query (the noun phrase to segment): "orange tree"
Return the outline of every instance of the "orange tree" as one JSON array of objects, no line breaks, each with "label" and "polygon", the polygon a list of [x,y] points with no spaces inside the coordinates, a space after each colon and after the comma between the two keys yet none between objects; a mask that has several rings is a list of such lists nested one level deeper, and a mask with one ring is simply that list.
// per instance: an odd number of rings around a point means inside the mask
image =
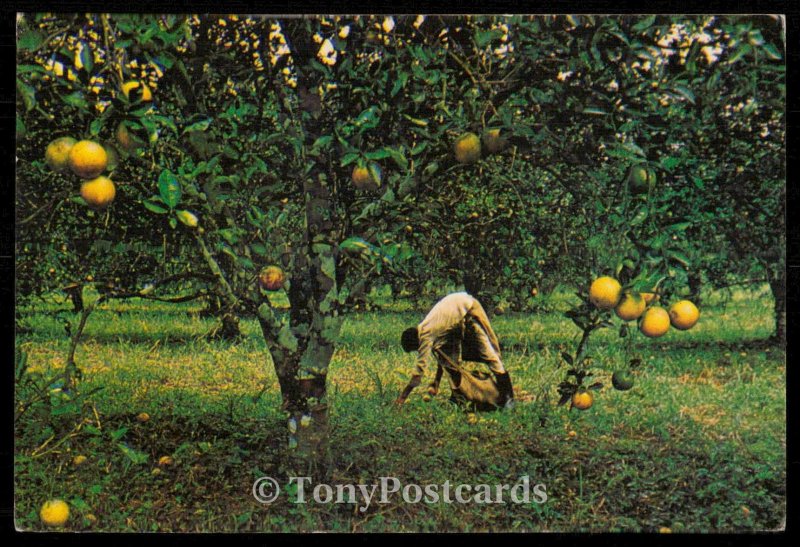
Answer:
[{"label": "orange tree", "polygon": [[114,179],[121,197],[113,207],[97,211],[90,209],[79,194],[81,179],[69,170],[59,171],[48,166],[43,155],[48,143],[59,137],[86,138],[102,142],[111,155],[124,154],[103,125],[113,110],[134,110],[142,106],[135,101],[112,97],[102,79],[112,77],[107,71],[98,71],[95,66],[102,66],[103,51],[96,48],[102,41],[101,20],[96,17],[48,17],[43,15],[24,18],[19,29],[17,77],[17,114],[16,257],[16,295],[18,299],[46,294],[59,289],[68,291],[78,312],[82,310],[82,287],[89,283],[104,293],[129,294],[165,280],[187,280],[195,278],[183,259],[178,259],[187,242],[185,237],[160,225],[155,226],[140,214],[139,200],[149,166],[120,161],[117,156],[109,162],[107,171]]},{"label": "orange tree", "polygon": [[[475,75],[485,56],[451,49],[451,44],[500,35],[490,20],[465,21],[462,28],[440,18],[319,18],[274,20],[250,17],[88,16],[96,37],[83,43],[77,58],[86,70],[87,80],[65,81],[63,95],[88,106],[71,121],[101,140],[115,139],[124,150],[123,165],[141,165],[135,192],[129,192],[128,205],[157,220],[193,240],[205,271],[210,273],[226,314],[254,313],[258,318],[276,370],[288,419],[289,445],[312,457],[325,442],[327,426],[326,376],[341,319],[339,311],[359,283],[346,276],[351,262],[339,248],[399,270],[412,253],[390,224],[417,195],[439,189],[460,166],[452,159],[452,141],[466,129],[479,127],[485,115],[525,84],[510,77],[513,63],[498,56],[496,70]],[[268,293],[277,287],[258,282],[263,267],[277,264],[284,269],[289,310],[279,308]],[[473,95],[492,73],[499,81],[492,88],[503,92],[491,105],[459,99]],[[55,17],[46,30],[80,36],[81,17]],[[156,76],[146,81],[151,98],[124,83],[141,78],[137,67],[151,67]],[[30,49],[59,48],[52,38]],[[51,82],[25,82],[35,93]],[[183,254],[185,261],[197,262],[193,255]],[[125,201],[124,192],[111,208]]]},{"label": "orange tree", "polygon": [[[716,287],[754,277],[769,280],[776,300],[776,330],[780,336],[785,314],[782,206],[784,202],[783,63],[775,44],[780,43],[780,21],[767,17],[564,17],[504,20],[510,34],[491,21],[473,20],[471,39],[452,42],[454,52],[483,86],[462,89],[456,104],[482,123],[463,126],[462,131],[498,127],[511,146],[474,166],[457,167],[433,193],[429,184],[412,205],[429,214],[410,233],[434,275],[495,299],[525,295],[524,287],[537,286],[543,276],[583,283],[591,270],[612,269],[624,261],[632,269],[658,269],[699,298],[697,281],[707,277]],[[490,72],[491,63],[475,62],[482,47],[495,51],[505,44],[525,53],[507,78]],[[522,77],[528,85],[503,102],[504,82]],[[635,166],[653,175],[642,184],[629,184],[626,177]],[[502,211],[512,206],[518,213],[513,221]],[[396,223],[398,228],[415,217],[409,214]]]},{"label": "orange tree", "polygon": [[[783,86],[781,56],[774,47],[776,23],[771,19],[692,17],[609,18],[600,20],[588,17],[567,20],[573,40],[562,40],[553,50],[567,61],[560,70],[568,89],[557,95],[565,112],[553,113],[548,128],[551,143],[564,143],[546,148],[555,154],[547,160],[547,169],[559,173],[572,195],[592,209],[586,217],[589,235],[587,249],[594,275],[611,274],[634,292],[658,291],[665,300],[676,299],[700,274],[726,279],[759,270],[775,279],[786,268],[781,257],[784,233],[781,212],[784,192],[782,114]],[[611,324],[609,313],[594,308],[582,290],[583,304],[568,314],[584,333],[574,354],[564,356],[580,386],[587,373],[584,360],[588,333]],[[720,174],[747,173],[747,165],[764,173],[764,179],[734,186]],[[777,312],[781,307],[780,283],[772,282]],[[738,105],[739,110],[750,104],[750,112],[739,118],[729,114]],[[565,381],[562,400],[566,401],[575,385]],[[579,50],[569,55],[570,46]]]},{"label": "orange tree", "polygon": [[[667,292],[685,284],[687,263],[684,234],[690,221],[670,215],[670,197],[645,184],[646,193],[623,182],[630,166],[642,163],[662,179],[675,167],[661,144],[649,140],[671,134],[663,94],[677,101],[692,101],[684,81],[688,69],[657,62],[650,43],[657,32],[668,32],[674,20],[653,18],[497,17],[337,17],[293,18],[91,15],[97,37],[83,46],[100,58],[87,71],[87,81],[66,81],[62,97],[87,100],[93,108],[70,119],[104,141],[114,138],[125,150],[122,169],[140,169],[129,198],[130,216],[191,242],[195,250],[180,257],[210,276],[226,317],[255,313],[273,360],[288,417],[289,444],[310,458],[325,445],[327,427],[326,372],[334,349],[343,310],[363,286],[363,274],[393,272],[419,285],[423,278],[412,270],[430,263],[435,276],[470,285],[475,292],[496,291],[503,281],[520,276],[519,286],[536,284],[548,262],[577,276],[612,270],[633,288],[648,289],[659,279]],[[463,133],[481,134],[498,127],[510,146],[474,163],[457,161],[452,146]],[[279,307],[272,282],[259,282],[263,267],[280,265],[289,307]],[[148,67],[151,97],[122,92],[123,82],[142,78],[141,67]],[[78,33],[84,16],[53,18],[52,28]],[[606,320],[586,310],[572,314],[586,332]],[[34,97],[52,83],[22,78]],[[50,38],[37,45],[31,37],[33,51],[60,51]],[[27,110],[29,117],[48,116],[47,105]],[[91,91],[99,76],[104,80],[98,91]],[[563,247],[568,258],[552,259]]]}]

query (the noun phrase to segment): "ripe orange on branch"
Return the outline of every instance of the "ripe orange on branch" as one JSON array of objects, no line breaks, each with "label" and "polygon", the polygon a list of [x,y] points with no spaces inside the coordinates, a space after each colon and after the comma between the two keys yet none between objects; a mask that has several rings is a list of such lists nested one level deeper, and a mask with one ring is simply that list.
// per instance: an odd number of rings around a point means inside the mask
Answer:
[{"label": "ripe orange on branch", "polygon": [[699,318],[699,310],[690,300],[682,300],[670,306],[669,315],[672,326],[680,330],[687,330],[692,328],[697,322]]},{"label": "ripe orange on branch", "polygon": [[643,315],[639,325],[640,331],[646,336],[653,338],[662,336],[668,331],[670,324],[670,317],[667,311],[657,305],[648,309]]},{"label": "ripe orange on branch", "polygon": [[645,312],[646,305],[645,299],[638,293],[625,293],[616,307],[615,312],[619,318],[625,321],[629,321],[637,319]]},{"label": "ripe orange on branch", "polygon": [[376,189],[380,186],[381,180],[381,172],[379,166],[374,163],[368,165],[358,166],[354,167],[351,178],[356,188],[361,190]]},{"label": "ripe orange on branch", "polygon": [[259,274],[259,282],[262,288],[269,291],[275,291],[280,289],[283,285],[285,281],[285,275],[283,271],[279,266],[272,265],[263,268]]},{"label": "ripe orange on branch", "polygon": [[454,152],[456,160],[460,163],[467,164],[476,162],[481,157],[481,142],[479,137],[473,133],[469,132],[460,136],[454,143]]},{"label": "ripe orange on branch", "polygon": [[81,196],[91,208],[98,209],[104,208],[114,200],[116,193],[116,189],[114,183],[108,177],[100,176],[91,180],[85,181],[81,186],[80,192]]},{"label": "ripe orange on branch", "polygon": [[68,159],[70,151],[77,141],[71,137],[61,137],[51,142],[47,147],[45,153],[45,158],[46,162],[51,169],[58,172],[66,170],[68,163]]},{"label": "ripe orange on branch", "polygon": [[86,179],[92,179],[103,173],[107,166],[108,158],[107,152],[103,146],[96,142],[88,140],[83,140],[78,142],[70,149],[68,157],[68,165],[73,172],[80,177]]},{"label": "ripe orange on branch", "polygon": [[622,295],[622,288],[620,284],[616,279],[606,276],[595,279],[590,287],[589,296],[590,301],[597,307],[601,309],[612,309],[618,304]]}]

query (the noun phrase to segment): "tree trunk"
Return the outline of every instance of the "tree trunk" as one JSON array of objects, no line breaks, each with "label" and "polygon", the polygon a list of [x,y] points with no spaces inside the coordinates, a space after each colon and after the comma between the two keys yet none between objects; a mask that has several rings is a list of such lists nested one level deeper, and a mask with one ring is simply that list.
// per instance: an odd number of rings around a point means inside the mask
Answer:
[{"label": "tree trunk", "polygon": [[786,342],[786,272],[784,268],[779,273],[770,275],[769,283],[774,300],[775,330],[773,338],[782,344]]},{"label": "tree trunk", "polygon": [[[313,145],[334,120],[323,120],[322,103],[316,92],[321,76],[310,66],[318,49],[302,20],[293,20],[281,25],[292,55],[297,78],[296,94],[288,92],[282,99],[291,123],[287,130],[304,143],[295,160],[307,168],[302,177],[305,206],[306,228],[303,248],[296,250],[290,275],[289,296],[290,306],[289,323],[281,323],[277,338],[278,346],[272,357],[281,386],[285,409],[290,413],[287,424],[289,455],[287,463],[292,471],[325,473],[329,469],[328,428],[327,372],[341,324],[337,275],[339,234],[337,230],[336,211],[332,196],[333,181],[326,174],[327,154],[317,150]],[[275,335],[277,323],[272,319],[270,333]]]},{"label": "tree trunk", "polygon": [[73,312],[78,313],[82,312],[84,308],[83,295],[83,285],[77,285],[67,289],[66,291],[73,305]]},{"label": "tree trunk", "polygon": [[303,350],[298,363],[296,377],[299,387],[299,399],[291,404],[289,424],[290,447],[296,443],[298,454],[308,468],[317,469],[329,462],[328,437],[327,373],[342,319],[338,316],[338,292],[336,280],[337,248],[335,241],[335,225],[328,177],[315,167],[304,185],[306,199],[307,245],[298,261],[304,265],[300,290],[293,295],[302,299],[292,301],[292,309],[301,308],[296,318],[305,320],[307,338],[301,346]]}]

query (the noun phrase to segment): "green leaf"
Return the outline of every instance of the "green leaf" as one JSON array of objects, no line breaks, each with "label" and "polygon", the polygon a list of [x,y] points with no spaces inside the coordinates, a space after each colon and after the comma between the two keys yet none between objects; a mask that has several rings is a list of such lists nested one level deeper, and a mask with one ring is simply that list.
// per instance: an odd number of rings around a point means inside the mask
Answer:
[{"label": "green leaf", "polygon": [[474,36],[476,45],[481,49],[487,46],[494,40],[501,39],[504,33],[501,29],[494,29],[488,30],[476,29]]},{"label": "green leaf", "polygon": [[127,427],[121,427],[117,429],[109,433],[109,434],[113,441],[117,441],[119,440],[127,433],[128,429]]},{"label": "green leaf", "polygon": [[429,177],[431,176],[438,170],[439,166],[438,162],[431,162],[424,168],[423,173],[424,175]]},{"label": "green leaf", "polygon": [[693,92],[687,87],[683,85],[676,84],[672,85],[671,89],[676,93],[685,99],[693,105],[695,104],[695,96]]},{"label": "green leaf", "polygon": [[19,75],[26,74],[32,72],[36,72],[42,74],[46,74],[47,72],[42,66],[38,65],[25,64],[17,65],[17,74]]},{"label": "green leaf", "polygon": [[748,54],[752,52],[752,47],[748,44],[743,44],[737,48],[733,54],[729,57],[728,61],[731,65],[735,63]]},{"label": "green leaf", "polygon": [[225,239],[230,245],[235,245],[238,241],[238,237],[233,229],[227,228],[217,230],[217,233]]},{"label": "green leaf", "polygon": [[379,165],[375,163],[370,163],[368,166],[368,170],[373,181],[378,185],[380,185],[382,178],[382,173]]},{"label": "green leaf", "polygon": [[62,97],[63,102],[69,105],[77,108],[81,108],[85,109],[87,105],[83,93],[79,91],[77,91]]},{"label": "green leaf", "polygon": [[648,211],[646,209],[642,209],[630,220],[629,226],[637,226],[643,223],[647,219],[648,215]]},{"label": "green leaf", "polygon": [[184,134],[196,131],[201,132],[206,131],[212,122],[211,117],[206,119],[202,119],[198,121],[194,122],[187,126],[183,129],[182,134]]},{"label": "green leaf", "polygon": [[159,214],[163,214],[168,213],[168,209],[160,206],[149,200],[143,200],[142,202],[145,208],[154,213]]},{"label": "green leaf", "polygon": [[649,29],[655,21],[656,17],[655,15],[651,15],[646,17],[639,22],[632,26],[631,29],[635,32],[642,32]]},{"label": "green leaf", "polygon": [[392,158],[399,168],[404,171],[408,169],[408,161],[402,151],[398,149],[390,149],[390,154]]},{"label": "green leaf", "polygon": [[324,148],[330,145],[333,139],[333,135],[323,135],[315,140],[311,148],[317,149]]},{"label": "green leaf", "polygon": [[36,105],[36,95],[34,87],[28,85],[23,82],[19,79],[17,79],[16,82],[17,91],[22,98],[27,112],[34,109]]},{"label": "green leaf", "polygon": [[126,455],[131,462],[137,465],[147,463],[149,456],[147,453],[136,450],[129,447],[123,443],[118,443],[118,446],[122,452]]},{"label": "green leaf", "polygon": [[665,170],[670,171],[676,167],[681,164],[681,159],[676,157],[666,157],[659,160],[662,166]]},{"label": "green leaf", "polygon": [[30,51],[38,48],[42,44],[43,38],[42,34],[34,30],[27,30],[22,33],[17,42],[17,45],[19,49]]},{"label": "green leaf", "polygon": [[748,32],[748,40],[750,44],[755,46],[759,46],[764,45],[765,41],[762,34],[760,30],[755,29]]},{"label": "green leaf", "polygon": [[288,324],[285,324],[280,330],[277,339],[278,344],[290,352],[295,352],[298,347],[298,341]]},{"label": "green leaf", "polygon": [[383,195],[380,200],[387,202],[388,203],[394,203],[396,200],[394,192],[390,187]]},{"label": "green leaf", "polygon": [[395,82],[391,91],[391,97],[396,96],[399,91],[405,86],[409,76],[407,72],[401,72],[396,76]]},{"label": "green leaf", "polygon": [[410,152],[411,155],[417,155],[427,149],[430,143],[426,140],[421,142],[414,146]]},{"label": "green leaf", "polygon": [[354,162],[355,161],[359,158],[359,154],[357,153],[351,153],[343,154],[340,165],[343,167],[348,165]]},{"label": "green leaf", "polygon": [[198,220],[197,216],[193,213],[189,211],[185,210],[176,210],[176,216],[180,222],[189,227],[194,228],[198,226]]},{"label": "green leaf", "polygon": [[673,224],[667,227],[668,230],[676,232],[683,231],[684,231],[692,225],[692,223],[690,222],[681,222],[683,223],[679,223]]},{"label": "green leaf", "polygon": [[762,48],[767,55],[770,60],[782,60],[782,55],[774,45],[766,42]]},{"label": "green leaf", "polygon": [[636,145],[632,143],[614,143],[609,145],[606,152],[609,156],[615,157],[623,159],[641,161],[641,159],[645,157],[644,151]]},{"label": "green leaf", "polygon": [[585,114],[594,115],[605,115],[608,113],[604,110],[596,107],[585,107],[582,112]]},{"label": "green leaf", "polygon": [[158,182],[160,195],[165,204],[170,208],[176,207],[179,203],[182,196],[182,193],[179,182],[173,173],[167,169],[164,169],[159,177],[159,181]]},{"label": "green leaf", "polygon": [[374,247],[371,244],[362,238],[358,237],[350,237],[339,244],[340,249],[346,252],[358,254],[370,250]]},{"label": "green leaf", "polygon": [[160,122],[161,125],[170,129],[173,133],[178,134],[178,129],[172,118],[167,116],[159,115],[151,115],[151,118],[156,121]]},{"label": "green leaf", "polygon": [[663,246],[670,238],[670,234],[666,233],[663,233],[652,238],[648,243],[648,247],[653,250],[656,251],[660,250]]},{"label": "green leaf", "polygon": [[690,268],[691,262],[689,258],[684,254],[678,251],[670,250],[665,253],[668,258],[680,264],[685,268]]},{"label": "green leaf", "polygon": [[103,127],[104,123],[104,118],[100,117],[93,120],[90,124],[90,134],[95,137],[99,135]]},{"label": "green leaf", "polygon": [[83,46],[80,53],[80,61],[83,66],[83,69],[86,73],[91,74],[93,67],[93,54],[90,47],[84,42],[82,44]]},{"label": "green leaf", "polygon": [[392,151],[388,148],[384,148],[382,149],[365,153],[364,155],[367,159],[374,160],[379,160],[387,158],[392,156]]},{"label": "green leaf", "polygon": [[361,112],[361,113],[354,122],[354,125],[363,129],[371,129],[375,127],[379,124],[380,120],[377,107],[372,106]]},{"label": "green leaf", "polygon": [[404,119],[405,118],[413,124],[420,127],[427,127],[429,123],[427,120],[415,118],[405,114],[403,114]]}]

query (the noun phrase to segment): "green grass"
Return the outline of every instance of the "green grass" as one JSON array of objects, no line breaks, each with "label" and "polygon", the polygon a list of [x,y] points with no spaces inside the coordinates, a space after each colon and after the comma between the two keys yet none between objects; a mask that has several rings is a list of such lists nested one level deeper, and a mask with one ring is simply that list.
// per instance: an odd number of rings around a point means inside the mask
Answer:
[{"label": "green grass", "polygon": [[[390,405],[407,380],[415,359],[398,348],[399,331],[423,317],[421,311],[355,313],[346,320],[330,371],[332,469],[325,483],[375,483],[383,476],[395,476],[404,483],[513,483],[524,474],[547,486],[548,502],[541,504],[436,504],[374,503],[363,513],[352,504],[294,504],[283,496],[269,507],[258,504],[250,494],[254,478],[270,474],[286,485],[285,426],[279,409],[278,384],[256,322],[243,320],[243,339],[235,344],[208,341],[203,337],[216,323],[197,316],[197,307],[126,302],[109,304],[92,315],[75,359],[84,372],[81,394],[100,388],[75,408],[54,392],[54,412],[27,411],[16,425],[15,467],[17,527],[40,530],[37,510],[50,496],[66,499],[73,508],[68,530],[145,531],[462,531],[501,530],[580,531],[748,531],[781,528],[785,513],[785,355],[782,348],[763,342],[773,330],[771,303],[764,290],[706,297],[700,323],[689,332],[673,331],[654,341],[635,334],[629,349],[610,328],[592,337],[589,347],[596,379],[606,384],[585,413],[555,406],[557,384],[564,377],[559,352],[573,350],[580,333],[561,313],[573,301],[567,292],[544,297],[538,313],[500,315],[494,321],[515,386],[536,397],[536,402],[518,406],[513,412],[484,414],[472,425],[463,411],[446,402],[448,389],[426,404],[419,389],[400,412]],[[31,373],[51,374],[63,367],[69,342],[63,326],[66,304],[54,299],[21,311],[26,332],[18,334],[17,345],[26,352]],[[610,374],[627,360],[629,350],[643,358],[633,390],[621,393],[610,388]],[[176,462],[153,475],[158,458],[170,454]],[[77,453],[88,457],[87,463],[77,468],[70,462]],[[265,383],[270,387],[257,403],[251,399]],[[142,424],[134,418],[142,411],[152,419]],[[18,404],[28,392],[18,391]]]}]

